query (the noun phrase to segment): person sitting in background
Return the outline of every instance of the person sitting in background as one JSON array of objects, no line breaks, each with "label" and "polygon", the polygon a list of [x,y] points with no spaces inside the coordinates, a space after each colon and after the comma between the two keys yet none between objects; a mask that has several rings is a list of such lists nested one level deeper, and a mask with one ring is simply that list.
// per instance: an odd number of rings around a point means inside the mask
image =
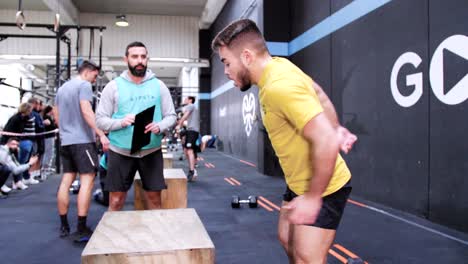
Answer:
[{"label": "person sitting in background", "polygon": [[[10,118],[5,126],[4,131],[9,132],[21,134],[21,133],[25,132],[25,127],[28,122],[30,116],[32,111],[32,105],[28,103],[22,103],[18,109],[18,113],[14,115]],[[26,184],[22,181],[23,179],[23,175],[26,171],[22,173],[18,174],[14,174],[14,181],[12,185],[12,189],[21,189],[23,190],[28,188]],[[3,135],[1,143],[6,144],[10,136]],[[25,137],[21,137],[20,144],[24,141],[27,143],[32,142]],[[24,163],[27,164],[27,162]]]},{"label": "person sitting in background", "polygon": [[[11,174],[15,175],[19,175],[28,169],[38,161],[38,157],[34,156],[30,158],[28,163],[21,165],[18,161],[15,155],[18,151],[19,147],[19,138],[10,137],[5,145],[0,145],[0,178],[1,194],[8,194],[11,190],[5,183],[10,175]],[[21,189],[25,189],[29,188],[20,181],[19,182],[18,187]]]},{"label": "person sitting in background", "polygon": [[201,138],[201,142],[200,149],[202,153],[206,147],[210,148],[214,148],[214,145],[216,141],[217,137],[216,135],[205,135]]}]

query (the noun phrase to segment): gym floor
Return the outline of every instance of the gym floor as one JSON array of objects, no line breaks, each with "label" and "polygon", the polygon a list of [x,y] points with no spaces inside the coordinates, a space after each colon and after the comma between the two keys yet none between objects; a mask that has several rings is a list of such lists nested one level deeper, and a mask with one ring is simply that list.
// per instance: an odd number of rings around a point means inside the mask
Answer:
[{"label": "gym floor", "polygon": [[[208,149],[200,155],[198,178],[188,186],[188,206],[196,209],[216,248],[216,263],[289,263],[277,239],[276,234],[278,211],[285,186],[282,178],[265,176],[257,172],[255,165],[224,154],[212,149]],[[466,263],[468,258],[468,235],[429,222],[425,220],[366,201],[352,195],[348,204],[333,246],[329,253],[328,263],[345,263],[347,258],[357,256],[369,263]],[[7,199],[0,200],[0,256],[3,263],[80,263],[80,257],[84,246],[58,237],[59,219],[57,215],[55,194],[60,180],[60,175],[54,175],[43,183],[31,186],[27,191],[13,191]],[[261,206],[252,210],[246,205],[242,205],[240,209],[232,209],[230,203],[232,195],[238,195],[244,198],[250,195],[261,196]],[[89,212],[88,223],[93,229],[107,208],[93,201]],[[71,195],[69,219],[73,230],[76,225],[76,195]],[[174,152],[174,167],[187,169],[186,161],[179,161],[180,152]],[[133,190],[130,190],[124,210],[133,210]]]}]

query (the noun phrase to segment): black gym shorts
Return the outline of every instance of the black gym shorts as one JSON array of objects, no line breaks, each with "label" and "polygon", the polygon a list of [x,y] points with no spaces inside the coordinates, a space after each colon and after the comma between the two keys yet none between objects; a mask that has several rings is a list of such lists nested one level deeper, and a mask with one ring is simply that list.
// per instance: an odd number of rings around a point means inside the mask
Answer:
[{"label": "black gym shorts", "polygon": [[60,151],[62,164],[64,173],[79,173],[81,174],[96,173],[99,165],[98,160],[97,148],[95,143],[85,143],[83,144],[77,144],[62,146]]},{"label": "black gym shorts", "polygon": [[199,133],[196,131],[191,130],[187,130],[185,134],[185,140],[184,145],[183,143],[184,148],[196,150],[198,149],[197,141],[199,136]]},{"label": "black gym shorts", "polygon": [[119,154],[110,150],[108,156],[108,166],[107,175],[105,179],[105,190],[112,192],[127,192],[130,188],[134,180],[135,175],[138,170],[141,178],[142,186],[145,191],[160,191],[167,188],[163,174],[163,159],[162,152],[160,149],[141,158],[130,157]]},{"label": "black gym shorts", "polygon": [[[309,224],[309,226],[313,226],[326,229],[331,229],[336,230],[338,227],[346,205],[349,196],[351,192],[352,188],[350,181],[348,181],[344,186],[337,191],[322,198],[322,206],[319,215],[316,220],[315,224]],[[298,196],[287,187],[285,192],[283,196],[283,201],[289,202]]]}]

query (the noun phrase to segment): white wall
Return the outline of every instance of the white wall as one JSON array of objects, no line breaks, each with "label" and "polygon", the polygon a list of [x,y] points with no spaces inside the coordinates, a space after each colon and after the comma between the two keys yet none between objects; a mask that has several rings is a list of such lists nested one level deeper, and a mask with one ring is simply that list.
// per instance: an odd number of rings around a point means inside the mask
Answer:
[{"label": "white wall", "polygon": [[[108,27],[104,32],[103,52],[103,56],[116,57],[124,56],[125,48],[128,43],[135,41],[141,41],[147,46],[150,57],[175,58],[198,58],[199,45],[198,36],[198,18],[193,17],[160,16],[138,15],[127,15],[127,19],[130,24],[130,26],[124,28],[115,26],[115,15],[107,14],[83,13],[79,16],[81,25],[102,25]],[[86,33],[81,35],[83,42],[83,54],[87,56],[89,52],[89,34]],[[94,53],[97,57],[99,44],[97,34],[95,37],[95,51]]]},{"label": "white wall", "polygon": [[[0,55],[10,54],[13,55],[21,54],[30,55],[55,55],[56,49],[56,39],[44,39],[22,38],[9,38],[0,42]],[[54,14],[48,11],[25,11],[26,22],[29,23],[53,24]],[[0,34],[17,34],[24,35],[28,34],[43,35],[49,35],[54,36],[54,33],[45,28],[27,28],[23,31],[16,27],[0,27]],[[9,23],[15,23],[16,10],[0,10],[0,22]],[[66,47],[62,44],[61,53],[66,55]]]},{"label": "white wall", "polygon": [[[18,111],[13,107],[18,107],[20,103],[20,94],[18,89],[12,88],[4,85],[0,85],[0,128],[3,128],[10,116],[11,116]],[[25,77],[18,68],[19,65],[0,65],[0,78],[7,78],[3,81],[6,83],[15,86],[20,86],[20,79]],[[31,89],[32,84],[31,80],[22,80],[22,87],[26,89]]]},{"label": "white wall", "polygon": [[[93,26],[104,26],[108,27],[103,32],[103,56],[110,57],[120,57],[124,55],[126,45],[133,41],[140,41],[147,45],[151,57],[174,58],[198,58],[199,43],[198,38],[198,17],[162,16],[138,15],[127,14],[127,19],[130,23],[130,27],[122,28],[115,26],[115,14],[81,13],[79,17],[80,25]],[[26,39],[10,38],[1,42],[0,49],[0,55],[10,54],[45,55],[55,55],[56,39]],[[48,11],[25,11],[27,23],[38,23],[53,24],[54,14]],[[23,31],[15,27],[0,27],[0,33],[54,35],[49,30],[41,28],[27,28]],[[89,30],[81,30],[80,52],[82,56],[88,57],[89,51]],[[14,23],[16,10],[0,10],[0,22]],[[72,41],[72,56],[76,56],[76,30],[70,30],[68,34]],[[99,31],[95,31],[95,36],[93,56],[98,56],[99,48]],[[66,45],[62,42],[61,54],[66,56]]]}]

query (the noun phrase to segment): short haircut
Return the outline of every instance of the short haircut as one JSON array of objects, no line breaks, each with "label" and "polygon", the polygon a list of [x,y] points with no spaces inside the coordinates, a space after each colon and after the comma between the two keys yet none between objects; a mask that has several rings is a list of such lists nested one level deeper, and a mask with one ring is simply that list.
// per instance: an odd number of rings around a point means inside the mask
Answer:
[{"label": "short haircut", "polygon": [[192,96],[191,96],[186,97],[190,100],[191,100],[192,104],[195,103],[196,97]]},{"label": "short haircut", "polygon": [[24,103],[20,104],[20,105],[18,109],[18,113],[25,114],[32,111],[32,105],[29,103]]},{"label": "short haircut", "polygon": [[8,137],[7,144],[11,142],[11,141],[15,141],[20,142],[19,138],[17,137],[10,137],[9,139]]},{"label": "short haircut", "polygon": [[39,103],[39,99],[37,98],[32,97],[28,99],[28,103],[32,104],[36,104],[37,103],[38,104]]},{"label": "short haircut", "polygon": [[146,49],[147,50],[146,46],[141,42],[137,41],[135,41],[127,45],[125,55],[127,57],[129,53],[129,49],[133,47],[142,47]]},{"label": "short haircut", "polygon": [[97,70],[98,72],[100,69],[100,67],[96,64],[93,62],[88,60],[84,60],[80,65],[78,69],[78,73],[81,74],[84,70],[95,71]]},{"label": "short haircut", "polygon": [[255,22],[249,19],[242,19],[233,22],[220,31],[213,40],[211,45],[214,52],[218,52],[219,48],[225,46],[232,50],[236,50],[237,48],[245,45],[249,45],[253,48],[260,53],[268,52],[265,41],[261,32],[257,26]]}]

